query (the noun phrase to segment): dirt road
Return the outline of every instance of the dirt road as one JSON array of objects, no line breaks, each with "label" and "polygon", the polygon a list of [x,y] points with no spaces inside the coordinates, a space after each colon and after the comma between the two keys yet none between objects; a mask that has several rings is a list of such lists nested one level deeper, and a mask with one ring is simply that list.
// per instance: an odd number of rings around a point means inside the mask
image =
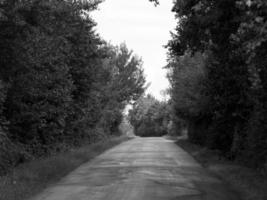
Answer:
[{"label": "dirt road", "polygon": [[32,200],[238,200],[238,198],[225,184],[201,167],[191,156],[176,145],[173,141],[162,138],[136,138],[120,145],[106,152],[90,162],[83,165],[74,171],[57,184],[52,186],[36,197]]}]

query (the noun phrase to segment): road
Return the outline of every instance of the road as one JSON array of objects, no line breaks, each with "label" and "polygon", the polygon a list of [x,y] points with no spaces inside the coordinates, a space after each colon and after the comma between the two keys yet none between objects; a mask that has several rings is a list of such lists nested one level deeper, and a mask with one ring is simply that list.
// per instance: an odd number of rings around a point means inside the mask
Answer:
[{"label": "road", "polygon": [[162,138],[136,138],[119,145],[102,154],[93,160],[81,166],[64,178],[58,183],[52,186],[36,197],[33,200],[238,200],[238,198],[224,183],[200,166],[191,156],[176,145],[173,141]]}]

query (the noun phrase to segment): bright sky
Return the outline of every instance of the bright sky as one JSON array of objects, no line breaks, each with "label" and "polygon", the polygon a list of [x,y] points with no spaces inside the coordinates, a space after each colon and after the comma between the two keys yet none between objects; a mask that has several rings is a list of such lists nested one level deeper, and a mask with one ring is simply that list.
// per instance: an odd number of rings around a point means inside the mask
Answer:
[{"label": "bright sky", "polygon": [[98,11],[93,12],[93,17],[97,23],[97,31],[101,36],[101,37],[115,45],[125,42],[129,49],[133,49],[134,53],[141,57],[144,62],[144,66],[147,82],[152,82],[147,92],[153,94],[157,99],[162,99],[161,91],[168,88],[169,84],[166,78],[166,70],[161,68],[166,65],[166,50],[162,45],[166,45],[170,37],[170,31],[174,29],[176,23],[175,22],[174,15],[171,11],[172,5],[172,0],[161,0],[159,6],[155,7],[153,3],[149,2],[149,0],[105,0],[100,6]]}]

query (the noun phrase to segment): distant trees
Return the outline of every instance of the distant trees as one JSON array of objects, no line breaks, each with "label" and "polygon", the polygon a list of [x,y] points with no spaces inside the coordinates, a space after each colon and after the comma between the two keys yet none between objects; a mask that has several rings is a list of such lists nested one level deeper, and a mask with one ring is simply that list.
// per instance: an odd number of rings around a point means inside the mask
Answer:
[{"label": "distant trees", "polygon": [[167,102],[161,102],[156,99],[152,96],[150,95],[146,95],[148,96],[143,96],[138,99],[134,104],[132,109],[129,112],[129,120],[132,125],[133,125],[134,129],[136,135],[144,137],[162,136],[167,134],[168,132],[168,126],[170,122],[170,113],[169,106]]},{"label": "distant trees", "polygon": [[31,155],[40,156],[67,149],[71,146],[75,146],[94,141],[113,134],[118,134],[118,126],[122,119],[122,112],[126,104],[137,99],[144,91],[145,78],[144,78],[141,59],[136,56],[123,44],[117,47],[106,43],[94,31],[96,24],[87,13],[95,9],[101,1],[75,1],[17,0],[11,1],[5,0],[0,2],[0,117],[1,127],[6,131],[1,137],[7,137],[4,141],[9,141],[22,148]]},{"label": "distant trees", "polygon": [[267,102],[266,61],[267,41],[266,35],[267,2],[263,0],[249,1],[243,0],[239,1],[225,0],[218,1],[194,0],[187,1],[177,0],[174,4],[173,10],[179,20],[176,30],[168,44],[169,54],[169,77],[171,81],[171,95],[176,115],[187,120],[189,125],[189,136],[192,141],[220,150],[232,158],[240,159],[251,165],[258,167],[267,162],[267,150],[266,120]]}]

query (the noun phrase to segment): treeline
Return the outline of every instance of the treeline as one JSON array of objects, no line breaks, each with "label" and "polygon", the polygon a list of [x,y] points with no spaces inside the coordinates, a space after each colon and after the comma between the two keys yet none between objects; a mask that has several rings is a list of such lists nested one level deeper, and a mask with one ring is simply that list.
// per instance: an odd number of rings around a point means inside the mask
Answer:
[{"label": "treeline", "polygon": [[188,124],[189,136],[190,141],[212,148],[220,150],[226,157],[242,161],[248,165],[255,167],[263,167],[267,160],[267,34],[267,0],[220,0],[216,1],[202,0],[175,0],[173,10],[178,21],[176,29],[167,45],[169,52],[169,63],[167,67],[169,71],[169,79],[171,83],[171,99],[174,111],[174,115],[186,120]]},{"label": "treeline", "polygon": [[152,95],[148,94],[148,95],[140,97],[133,105],[132,109],[130,110],[129,111],[128,117],[130,122],[134,128],[134,131],[135,135],[143,137],[157,137],[165,135],[171,131],[172,125],[171,127],[170,107],[168,103],[160,101],[153,97]]},{"label": "treeline", "polygon": [[0,172],[2,173],[10,167],[27,159],[48,155],[55,152],[67,150],[72,147],[92,142],[111,135],[118,134],[118,127],[122,119],[122,111],[127,103],[137,99],[144,91],[145,78],[144,78],[141,59],[136,56],[123,44],[119,46],[112,46],[99,37],[95,32],[96,23],[90,16],[91,12],[96,9],[100,1],[44,0],[5,0],[0,2],[0,120],[1,131],[0,138]]}]

